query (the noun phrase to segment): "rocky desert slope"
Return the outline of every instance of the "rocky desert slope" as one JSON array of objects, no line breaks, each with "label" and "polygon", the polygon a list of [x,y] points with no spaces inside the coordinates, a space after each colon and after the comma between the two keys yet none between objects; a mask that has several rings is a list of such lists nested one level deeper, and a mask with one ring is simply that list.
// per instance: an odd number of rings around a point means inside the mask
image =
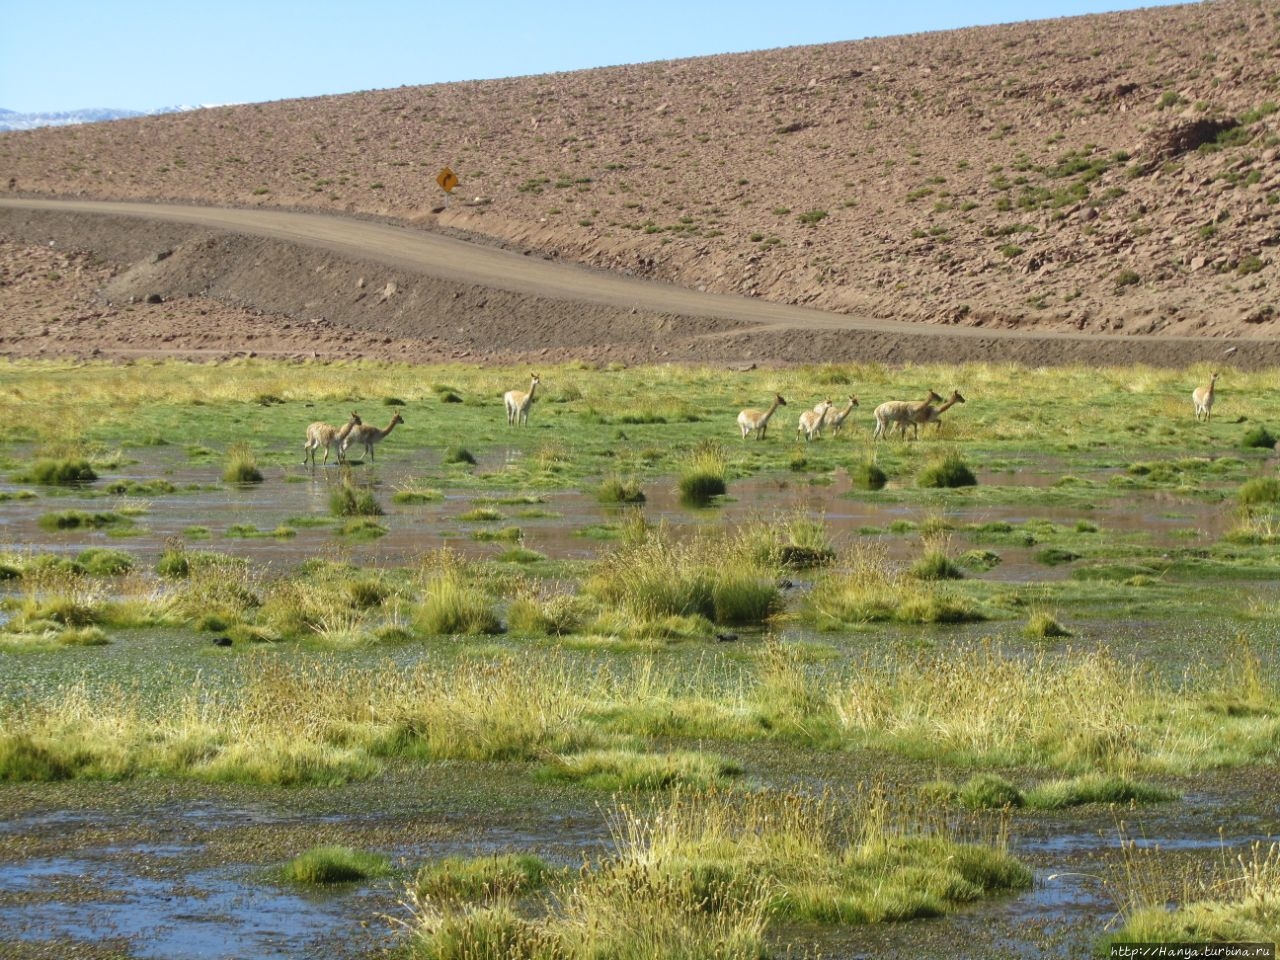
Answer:
[{"label": "rocky desert slope", "polygon": [[[0,195],[25,196],[192,201],[231,206],[274,206],[386,218],[707,291],[737,294],[860,316],[989,328],[1254,339],[1274,336],[1280,304],[1280,1],[1210,0],[1140,11],[507,79],[392,89],[0,135]],[[0,215],[0,250],[35,256]],[[448,165],[461,184],[447,199],[435,178]]]}]

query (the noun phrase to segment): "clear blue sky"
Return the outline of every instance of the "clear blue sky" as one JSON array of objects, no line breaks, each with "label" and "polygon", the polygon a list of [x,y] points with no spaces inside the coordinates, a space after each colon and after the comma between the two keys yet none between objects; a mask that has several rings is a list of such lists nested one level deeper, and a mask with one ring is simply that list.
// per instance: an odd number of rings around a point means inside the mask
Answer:
[{"label": "clear blue sky", "polygon": [[1164,5],[1168,0],[790,0],[780,3],[755,0],[564,0],[428,2],[421,0],[366,0],[359,2],[277,0],[172,0],[162,3],[133,0],[0,0],[0,107],[24,113],[99,107],[144,110],[166,107],[259,102],[402,86],[555,72],[639,62],[820,43]]}]

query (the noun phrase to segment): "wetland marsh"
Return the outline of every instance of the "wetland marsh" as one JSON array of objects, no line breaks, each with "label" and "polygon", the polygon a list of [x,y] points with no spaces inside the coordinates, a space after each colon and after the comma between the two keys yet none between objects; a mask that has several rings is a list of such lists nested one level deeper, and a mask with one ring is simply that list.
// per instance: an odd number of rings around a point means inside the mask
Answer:
[{"label": "wetland marsh", "polygon": [[[240,362],[217,364],[7,363],[0,370],[7,419],[0,426],[0,808],[0,952],[17,957],[445,956],[650,956],[679,944],[685,955],[1075,957],[1120,939],[1274,939],[1276,890],[1280,499],[1271,431],[1280,432],[1274,372],[1222,371],[1211,423],[1196,422],[1190,395],[1207,370],[841,365],[735,372],[694,367],[546,367],[526,426],[508,426],[501,395],[530,384],[528,369]],[[304,466],[303,441],[312,420],[341,424],[352,410],[378,428],[402,418],[369,462]],[[915,441],[871,439],[878,402],[925,395],[966,396]],[[319,847],[376,855],[386,870],[333,885],[287,879],[286,864]],[[861,400],[840,433],[805,441],[795,428],[801,411],[853,394]],[[767,405],[784,395],[764,440],[739,438],[738,411]],[[726,492],[690,500],[715,480]],[[962,486],[924,485],[965,473]]]}]

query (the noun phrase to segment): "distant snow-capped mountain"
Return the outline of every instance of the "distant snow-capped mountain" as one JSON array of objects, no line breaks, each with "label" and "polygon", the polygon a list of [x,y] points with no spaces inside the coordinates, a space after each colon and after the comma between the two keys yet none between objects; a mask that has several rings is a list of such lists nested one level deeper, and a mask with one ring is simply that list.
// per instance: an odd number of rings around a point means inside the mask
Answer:
[{"label": "distant snow-capped mountain", "polygon": [[172,106],[149,111],[142,111],[102,108],[92,108],[61,112],[37,113],[20,113],[0,108],[0,132],[26,130],[49,126],[58,126],[100,122],[184,111],[199,108],[187,106]]}]

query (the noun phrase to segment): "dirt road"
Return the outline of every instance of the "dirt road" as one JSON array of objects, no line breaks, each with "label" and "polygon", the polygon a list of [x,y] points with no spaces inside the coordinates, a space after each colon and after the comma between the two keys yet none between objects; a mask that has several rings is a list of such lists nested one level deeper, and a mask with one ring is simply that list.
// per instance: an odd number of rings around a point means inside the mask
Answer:
[{"label": "dirt road", "polygon": [[1181,366],[1197,362],[1226,362],[1242,368],[1280,364],[1280,345],[1267,341],[992,331],[969,327],[925,326],[835,314],[748,298],[705,293],[533,256],[485,243],[372,220],[269,209],[238,209],[160,204],[5,198],[0,199],[0,235],[11,240],[82,245],[121,264],[145,254],[116,284],[116,296],[138,297],[149,288],[167,300],[200,294],[299,319],[317,315],[356,336],[375,333],[455,345],[463,356],[608,353],[613,347],[631,361],[654,359],[745,363],[1013,361],[1039,365],[1095,363]]}]

